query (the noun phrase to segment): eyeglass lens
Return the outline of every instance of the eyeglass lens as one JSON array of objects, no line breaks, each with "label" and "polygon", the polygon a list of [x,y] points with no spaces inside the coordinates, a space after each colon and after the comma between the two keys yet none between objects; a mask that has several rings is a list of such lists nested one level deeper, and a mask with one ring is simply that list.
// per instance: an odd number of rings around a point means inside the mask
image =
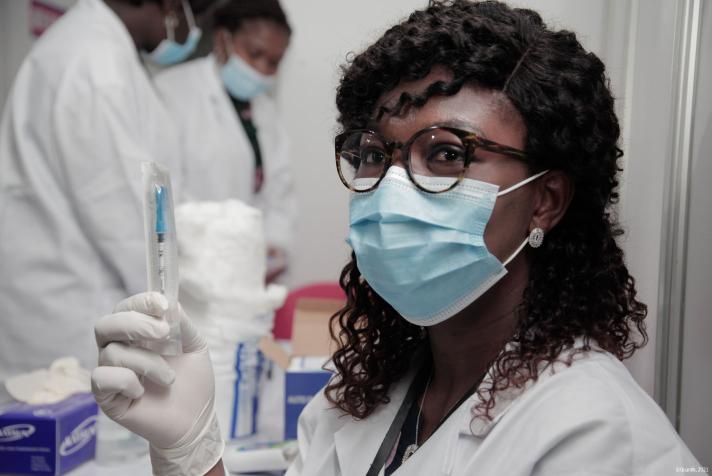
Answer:
[{"label": "eyeglass lens", "polygon": [[[466,167],[466,148],[459,137],[451,131],[437,128],[422,131],[415,136],[404,146],[403,161],[407,163],[413,180],[422,188],[435,192],[450,188],[459,178]],[[366,190],[372,187],[384,173],[388,155],[385,141],[377,135],[369,132],[355,131],[344,139],[339,156],[339,166],[343,179],[355,190]]]}]

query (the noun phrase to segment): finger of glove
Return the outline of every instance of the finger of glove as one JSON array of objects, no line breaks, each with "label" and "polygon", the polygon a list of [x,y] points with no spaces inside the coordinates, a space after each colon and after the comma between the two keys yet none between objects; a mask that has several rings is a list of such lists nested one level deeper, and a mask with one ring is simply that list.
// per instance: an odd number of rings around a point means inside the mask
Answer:
[{"label": "finger of glove", "polygon": [[162,294],[155,292],[146,292],[134,295],[119,302],[114,309],[114,313],[132,311],[160,318],[164,316],[169,307],[168,300]]},{"label": "finger of glove", "polygon": [[201,351],[207,349],[207,344],[205,338],[203,337],[179,304],[182,347],[184,353],[189,353]]},{"label": "finger of glove", "polygon": [[160,355],[142,348],[132,347],[124,343],[118,342],[111,342],[99,352],[99,366],[122,367],[127,368],[131,370],[139,376],[144,376],[159,384],[166,386],[171,384],[175,378],[175,372]]},{"label": "finger of glove", "polygon": [[104,347],[110,342],[134,342],[140,340],[158,340],[165,339],[169,333],[169,325],[164,321],[148,315],[133,311],[128,311],[124,312],[119,312],[99,318],[95,325],[95,334],[97,343],[100,348]]},{"label": "finger of glove", "polygon": [[100,366],[93,370],[91,378],[92,387],[92,391],[98,404],[104,409],[106,407],[111,408],[112,401],[121,396],[131,399],[136,399],[142,396],[144,392],[144,388],[141,384],[138,377],[135,372],[127,368],[122,367]]}]

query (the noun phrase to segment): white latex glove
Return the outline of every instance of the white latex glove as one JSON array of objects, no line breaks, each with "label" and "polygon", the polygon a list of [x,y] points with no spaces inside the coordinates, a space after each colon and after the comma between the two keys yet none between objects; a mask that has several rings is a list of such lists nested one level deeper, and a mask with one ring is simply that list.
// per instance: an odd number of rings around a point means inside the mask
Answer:
[{"label": "white latex glove", "polygon": [[92,372],[92,391],[98,404],[107,416],[128,429],[149,441],[152,467],[156,476],[193,476],[206,474],[222,457],[224,447],[214,409],[214,376],[206,342],[181,309],[181,328],[183,355],[171,357],[163,357],[151,351],[133,346],[137,341],[163,339],[169,334],[168,324],[161,318],[169,307],[165,297],[157,293],[143,293],[131,297],[119,303],[113,314],[100,318],[96,324],[95,331],[99,352],[99,366]]}]

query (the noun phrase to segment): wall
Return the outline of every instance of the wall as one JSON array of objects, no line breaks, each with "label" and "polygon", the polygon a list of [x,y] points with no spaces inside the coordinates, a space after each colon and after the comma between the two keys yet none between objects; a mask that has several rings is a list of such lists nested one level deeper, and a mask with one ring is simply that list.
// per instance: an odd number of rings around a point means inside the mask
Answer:
[{"label": "wall", "polygon": [[645,8],[638,8],[635,1],[631,25],[631,60],[627,86],[627,114],[625,118],[627,142],[622,189],[623,194],[620,210],[620,222],[627,231],[623,242],[629,267],[635,278],[640,300],[648,304],[647,326],[650,343],[626,364],[642,386],[652,395],[654,387],[656,334],[657,330],[662,222],[666,166],[671,147],[671,128],[673,83],[672,76],[676,10],[676,3],[665,0],[646,0]]},{"label": "wall", "polygon": [[32,43],[32,37],[29,31],[29,1],[22,0],[20,1],[6,1],[0,2],[0,53],[0,105],[4,105],[5,99],[9,91],[15,74]]},{"label": "wall", "polygon": [[712,2],[706,0],[702,5],[701,25],[693,118],[692,141],[692,156],[689,179],[689,213],[687,227],[687,255],[686,259],[681,364],[680,409],[680,433],[703,466],[712,467],[712,410],[709,405],[712,400],[712,345],[712,322],[710,318],[712,281],[712,198],[712,159],[712,90],[709,86],[712,82]]}]

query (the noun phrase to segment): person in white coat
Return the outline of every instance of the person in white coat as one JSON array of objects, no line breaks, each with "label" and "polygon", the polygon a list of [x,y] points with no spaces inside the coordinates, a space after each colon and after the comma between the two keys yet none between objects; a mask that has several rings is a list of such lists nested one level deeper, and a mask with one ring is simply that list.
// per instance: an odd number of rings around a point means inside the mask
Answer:
[{"label": "person in white coat", "polygon": [[279,65],[289,44],[291,30],[285,14],[277,0],[233,0],[217,8],[213,14],[213,54],[165,70],[155,78],[159,90],[179,124],[182,147],[185,153],[185,199],[190,200],[216,200],[237,199],[262,209],[269,255],[267,281],[271,281],[285,271],[288,251],[293,237],[295,207],[288,138],[275,103],[268,93],[274,86]]},{"label": "person in white coat", "polygon": [[[177,135],[140,58],[139,50],[156,63],[166,64],[183,59],[196,45],[200,32],[194,24],[190,3],[178,0],[80,0],[40,38],[22,63],[6,102],[0,126],[0,317],[2,332],[0,351],[0,381],[18,372],[47,367],[52,360],[63,355],[74,355],[87,367],[95,366],[96,356],[92,327],[96,315],[110,311],[119,297],[146,289],[140,166],[141,161],[159,161],[170,167],[178,183],[180,150]],[[195,1],[197,12],[208,6],[211,0]]]},{"label": "person in white coat", "polygon": [[[342,132],[334,139],[338,176],[351,193],[349,242],[354,252],[341,277],[348,303],[331,319],[338,348],[332,356],[333,378],[302,412],[298,428],[298,453],[286,476],[510,475],[658,476],[704,471],[655,402],[641,389],[621,362],[646,343],[646,305],[637,299],[635,283],[615,238],[622,233],[610,208],[616,200],[620,167],[619,126],[603,63],[582,47],[573,32],[549,29],[535,11],[508,7],[504,2],[434,1],[391,29],[346,66],[336,98]],[[118,310],[132,310],[132,323],[123,313],[103,317],[95,329],[105,362],[92,376],[97,399],[121,424],[158,443],[174,428],[159,419],[194,413],[212,399],[210,384],[194,388],[199,404],[168,406],[146,426],[145,418],[159,393],[139,381],[140,374],[162,383],[175,398],[194,374],[174,361],[153,360],[127,345],[134,336],[159,338],[166,333],[161,296],[150,294],[129,298]],[[220,445],[192,436],[190,442],[215,463]],[[208,434],[204,420],[198,418],[188,434]],[[111,356],[115,345],[125,349],[127,356]],[[193,351],[179,363],[197,360]]]}]

